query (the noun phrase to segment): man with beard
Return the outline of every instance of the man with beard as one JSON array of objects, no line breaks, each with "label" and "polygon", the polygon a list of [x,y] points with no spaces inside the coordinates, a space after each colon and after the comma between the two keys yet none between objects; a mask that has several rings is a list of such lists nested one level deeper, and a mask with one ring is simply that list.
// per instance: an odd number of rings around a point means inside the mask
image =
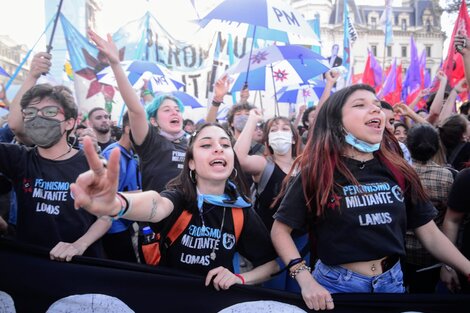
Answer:
[{"label": "man with beard", "polygon": [[96,107],[91,109],[88,114],[89,126],[93,129],[95,133],[97,138],[97,142],[102,152],[107,146],[116,141],[111,138],[111,117],[109,113],[104,109],[100,107]]}]

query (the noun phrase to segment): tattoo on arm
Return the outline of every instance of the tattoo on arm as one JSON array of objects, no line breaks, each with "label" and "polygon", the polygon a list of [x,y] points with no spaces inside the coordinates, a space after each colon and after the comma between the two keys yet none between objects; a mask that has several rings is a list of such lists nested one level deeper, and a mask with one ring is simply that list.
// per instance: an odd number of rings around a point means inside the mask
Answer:
[{"label": "tattoo on arm", "polygon": [[151,211],[149,216],[149,220],[151,220],[156,216],[157,210],[157,203],[156,199],[152,199],[152,204]]}]

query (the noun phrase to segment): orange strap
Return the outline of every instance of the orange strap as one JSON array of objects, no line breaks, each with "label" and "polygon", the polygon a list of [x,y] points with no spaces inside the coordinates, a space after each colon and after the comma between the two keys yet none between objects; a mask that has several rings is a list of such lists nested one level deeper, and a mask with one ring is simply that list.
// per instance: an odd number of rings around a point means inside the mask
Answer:
[{"label": "orange strap", "polygon": [[235,233],[236,240],[238,243],[238,240],[242,231],[244,222],[243,208],[232,208],[232,215]]},{"label": "orange strap", "polygon": [[[175,240],[180,236],[187,227],[192,217],[191,213],[185,210],[180,214],[177,220],[173,225],[166,237],[169,242],[169,245],[172,245]],[[243,208],[232,208],[232,214],[235,236],[237,242],[242,232],[244,221]]]},{"label": "orange strap", "polygon": [[177,220],[173,225],[168,233],[166,237],[169,241],[169,245],[173,244],[173,243],[183,232],[187,227],[192,217],[191,213],[185,210],[183,210]]}]

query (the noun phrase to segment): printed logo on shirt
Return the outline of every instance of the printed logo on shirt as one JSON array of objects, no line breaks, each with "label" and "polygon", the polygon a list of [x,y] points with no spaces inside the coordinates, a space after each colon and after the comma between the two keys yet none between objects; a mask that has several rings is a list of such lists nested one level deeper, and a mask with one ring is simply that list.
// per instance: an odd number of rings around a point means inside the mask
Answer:
[{"label": "printed logo on shirt", "polygon": [[185,159],[185,152],[177,151],[172,151],[172,161],[174,162],[183,163]]},{"label": "printed logo on shirt", "polygon": [[37,212],[41,212],[53,215],[60,215],[60,205],[56,204],[58,202],[67,202],[69,194],[70,186],[70,182],[50,181],[45,181],[42,179],[36,179],[31,187],[34,187],[32,194],[32,198],[41,199],[37,201],[35,211]]},{"label": "printed logo on shirt", "polygon": [[32,184],[32,179],[30,178],[23,178],[23,192],[26,193],[31,193],[33,191]]},{"label": "printed logo on shirt", "polygon": [[392,189],[399,186],[391,188],[390,184],[386,183],[371,183],[373,184],[357,185],[350,185],[343,187],[343,191],[347,208],[364,207],[374,205],[381,205],[390,204],[394,203],[392,196]]},{"label": "printed logo on shirt", "polygon": [[232,234],[224,233],[222,242],[224,247],[228,250],[232,249],[234,247],[235,243],[236,240],[234,235]]},{"label": "printed logo on shirt", "polygon": [[404,200],[403,192],[402,191],[400,187],[399,186],[395,186],[392,188],[392,192],[395,197],[398,201],[403,202]]}]

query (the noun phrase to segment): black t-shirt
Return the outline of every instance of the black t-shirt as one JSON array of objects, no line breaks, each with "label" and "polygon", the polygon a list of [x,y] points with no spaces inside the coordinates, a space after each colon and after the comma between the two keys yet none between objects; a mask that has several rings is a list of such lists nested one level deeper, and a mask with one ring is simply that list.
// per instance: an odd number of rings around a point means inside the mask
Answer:
[{"label": "black t-shirt", "polygon": [[[416,228],[429,222],[434,218],[436,211],[430,202],[426,202],[413,205],[404,196],[394,177],[388,169],[380,163],[378,159],[374,158],[364,164],[351,159],[345,159],[346,164],[360,185],[354,185],[347,181],[345,177],[335,172],[335,180],[341,187],[336,188],[334,196],[333,194],[323,217],[316,218],[314,230],[317,241],[317,255],[325,264],[336,265],[354,262],[372,260],[396,254],[405,255],[404,237],[407,228]],[[300,173],[289,188],[274,218],[294,229],[305,229],[307,221],[307,208],[302,186]]]},{"label": "black t-shirt", "polygon": [[131,140],[134,145],[136,151],[140,158],[140,166],[142,177],[142,186],[143,190],[154,190],[158,192],[165,190],[166,184],[180,173],[183,167],[188,142],[185,137],[179,142],[172,142],[159,134],[156,127],[149,125],[149,130],[142,144],[136,146],[131,132]]},{"label": "black t-shirt", "polygon": [[[470,161],[470,142],[465,142],[461,148],[458,146],[454,148],[455,149],[448,151],[451,152],[447,154],[447,157],[448,161],[452,161],[451,165],[457,170],[459,171],[465,168],[465,163]],[[460,148],[453,160],[449,160],[453,153],[456,148]]]},{"label": "black t-shirt", "polygon": [[[16,231],[18,239],[33,244],[39,245],[50,250],[60,241],[69,242],[74,242],[86,233],[91,225],[96,221],[95,217],[82,209],[74,210],[74,200],[70,192],[70,184],[74,182],[79,175],[89,169],[84,153],[80,151],[75,155],[67,160],[55,161],[42,158],[38,153],[36,148],[27,148],[13,144],[0,144],[0,172],[12,180],[17,198],[18,206]],[[99,257],[103,257],[101,243],[97,241],[86,250],[83,255]]]},{"label": "black t-shirt", "polygon": [[[224,207],[203,203],[203,215],[197,214],[193,215],[188,227],[184,231],[167,250],[166,258],[162,263],[170,267],[176,268],[197,274],[206,275],[209,270],[222,265],[233,272],[232,260],[235,252],[238,252],[252,262],[254,267],[261,265],[276,258],[276,254],[271,242],[269,234],[258,215],[250,208],[243,209],[244,220],[241,234],[239,239],[236,243],[233,219],[230,207],[226,207],[224,221],[222,226]],[[180,214],[183,208],[189,207],[180,191],[166,190],[160,195],[171,200],[175,207],[172,214]],[[216,260],[211,260],[210,255],[215,245]],[[204,227],[202,221],[204,219]]]},{"label": "black t-shirt", "polygon": [[272,208],[270,207],[274,199],[279,193],[282,186],[282,182],[286,175],[278,165],[274,162],[274,168],[272,173],[262,193],[258,195],[256,201],[255,206],[255,210],[263,221],[267,229],[271,230],[274,221],[273,216],[277,209],[279,204]]},{"label": "black t-shirt", "polygon": [[[461,171],[457,176],[452,186],[448,199],[448,207],[456,211],[466,213],[470,213],[470,194],[469,190],[470,184],[470,167]],[[470,258],[470,223],[466,223],[464,227],[463,235],[462,248],[462,252],[466,258]]]},{"label": "black t-shirt", "polygon": [[97,143],[99,146],[101,150],[99,151],[104,151],[108,146],[117,141],[113,140],[115,139],[110,138],[109,141],[108,141],[104,143],[97,142]]}]

